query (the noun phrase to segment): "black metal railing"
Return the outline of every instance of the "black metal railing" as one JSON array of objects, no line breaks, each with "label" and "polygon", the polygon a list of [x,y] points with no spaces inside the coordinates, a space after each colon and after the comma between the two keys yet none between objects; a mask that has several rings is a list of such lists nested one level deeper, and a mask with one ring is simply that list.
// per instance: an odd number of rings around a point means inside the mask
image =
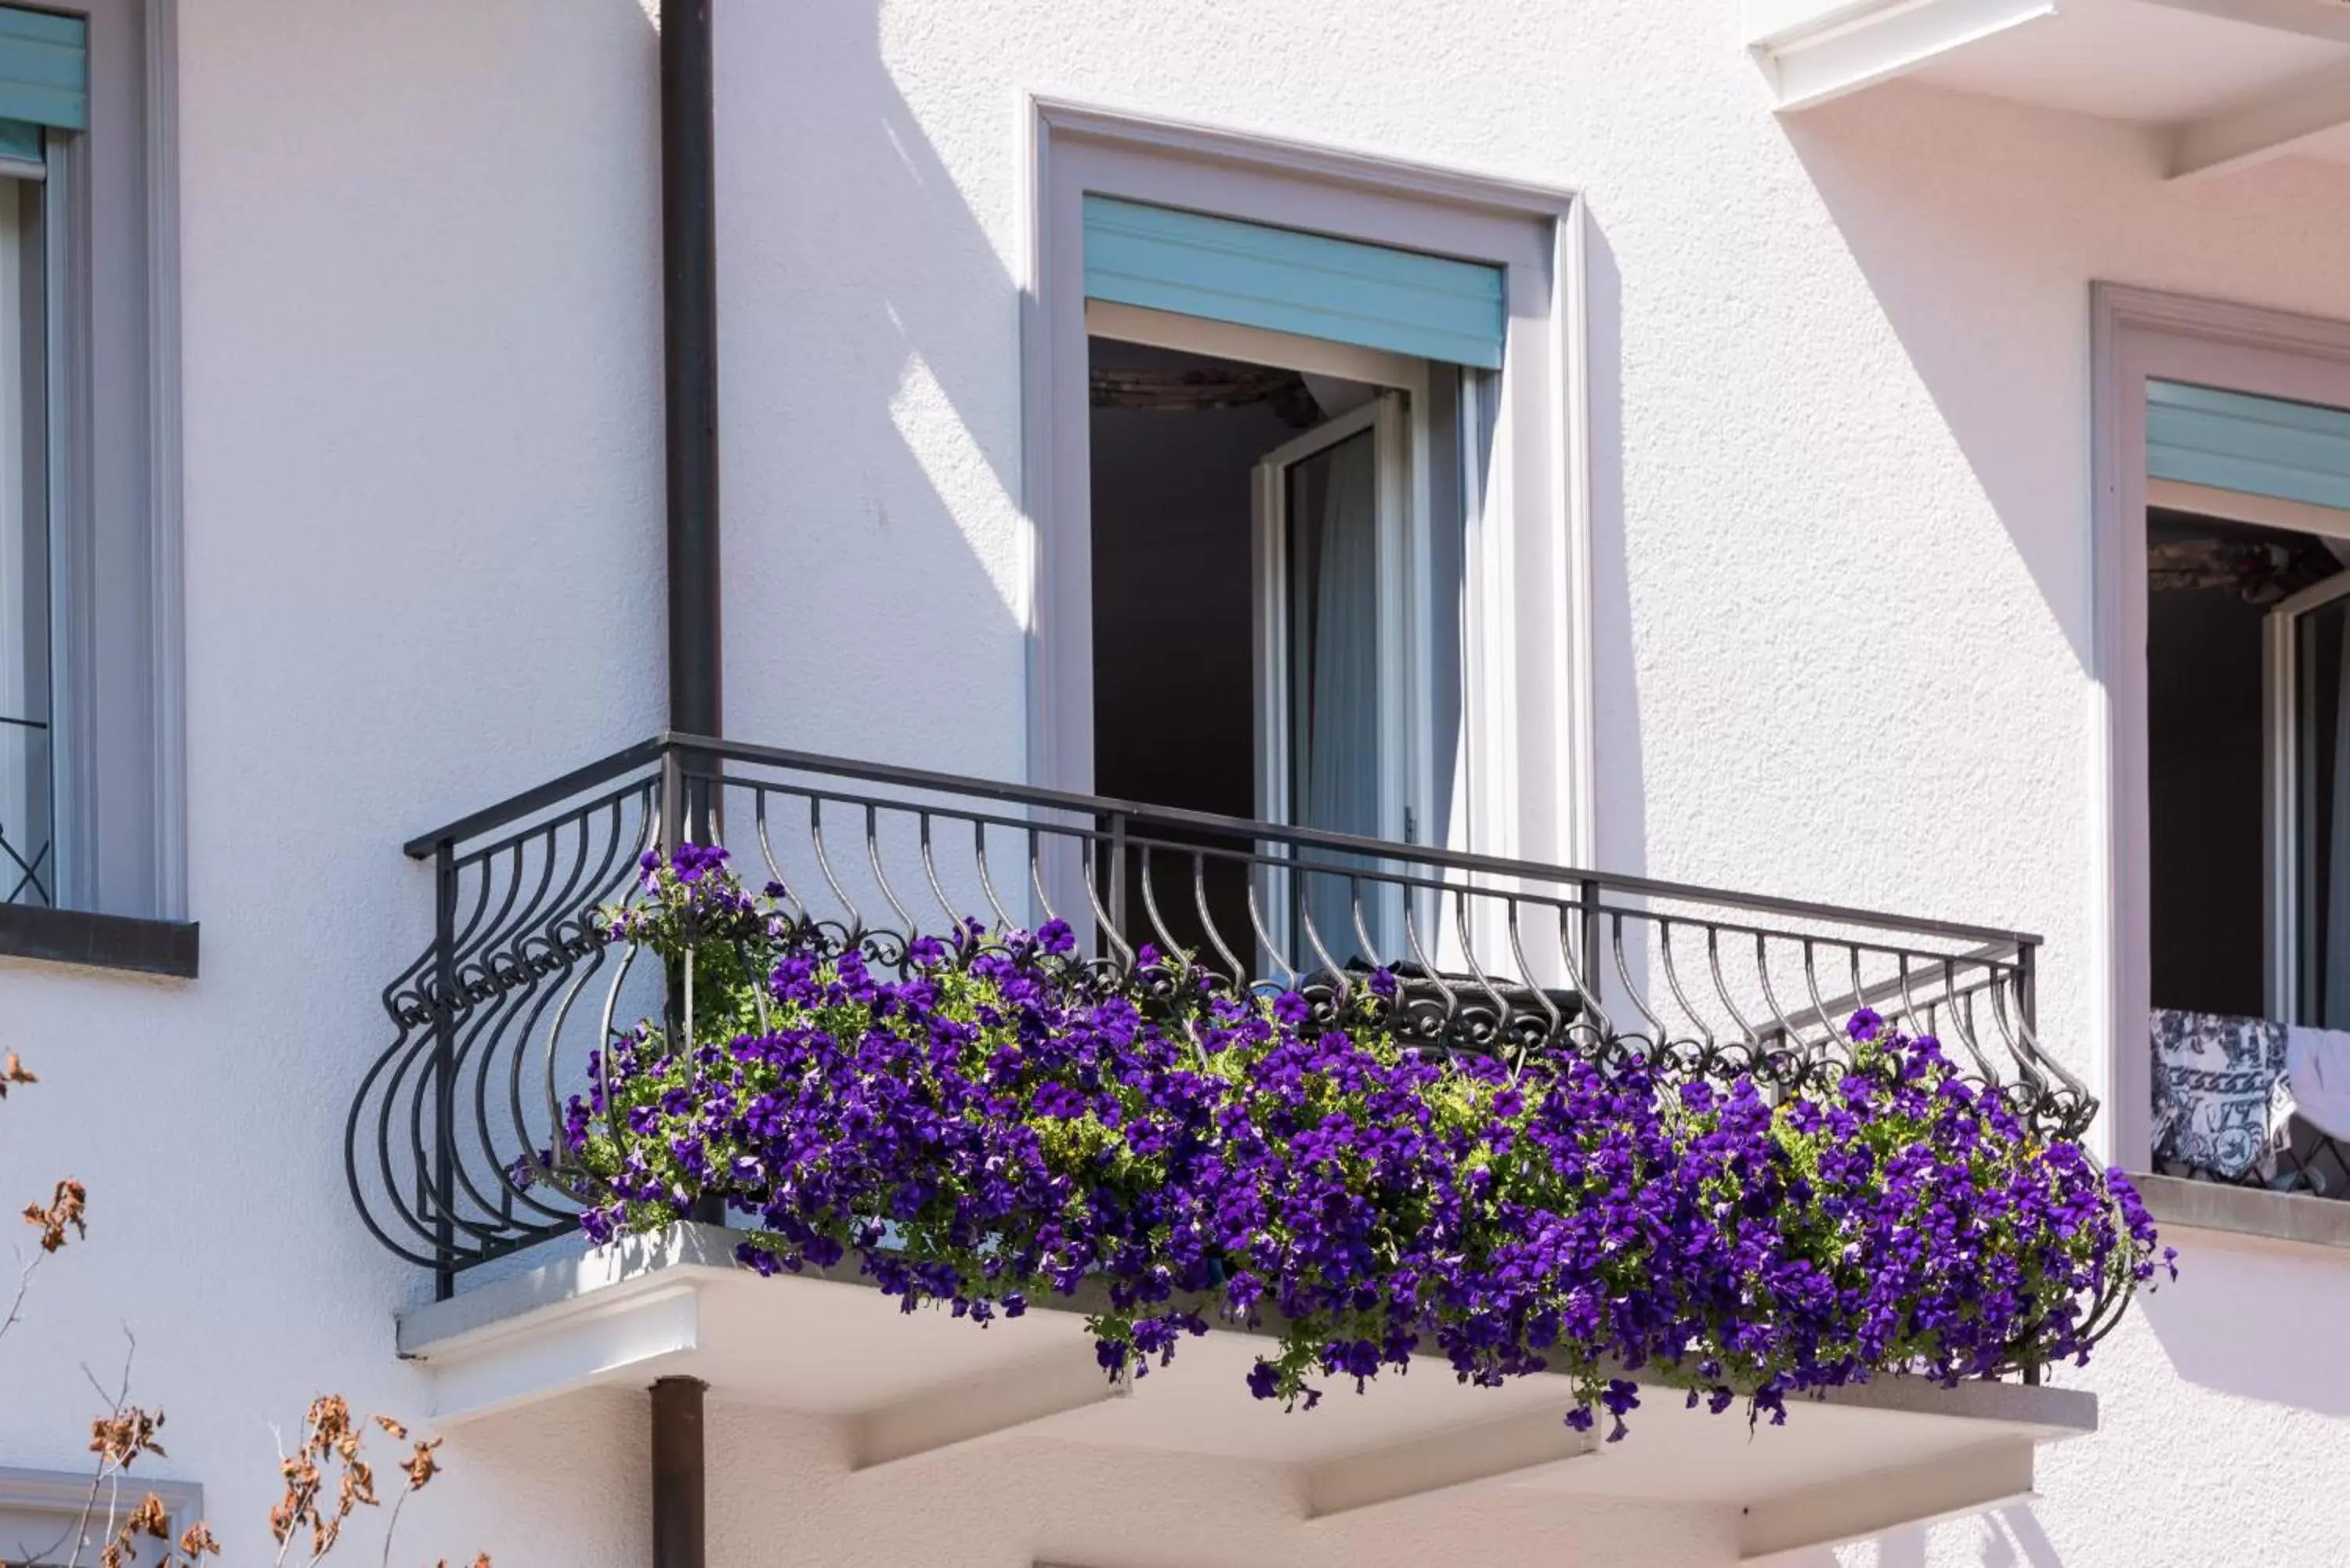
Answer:
[{"label": "black metal railing", "polygon": [[55,901],[49,767],[49,724],[0,711],[0,905],[47,905]]},{"label": "black metal railing", "polygon": [[2284,1117],[2257,1158],[2242,1168],[2219,1169],[2181,1158],[2168,1144],[2157,1144],[2153,1169],[2159,1174],[2224,1185],[2338,1200],[2350,1199],[2350,1141],[2335,1138],[2297,1113]]},{"label": "black metal railing", "polygon": [[1690,1076],[1753,1075],[1773,1093],[1832,1083],[1849,1057],[1841,1025],[1861,1005],[1939,1039],[1976,1082],[2005,1084],[2042,1132],[2077,1135],[2097,1108],[2081,1081],[2042,1053],[2033,1029],[2036,936],[1739,894],[691,737],[664,734],[409,843],[407,854],[434,866],[435,937],[383,994],[397,1036],[364,1076],[347,1127],[347,1169],[361,1215],[387,1247],[435,1272],[445,1294],[460,1271],[569,1231],[575,1207],[559,1184],[528,1179],[594,1050],[612,1031],[660,1011],[658,977],[608,956],[589,911],[630,896],[641,852],[683,841],[725,843],[746,882],[775,881],[793,911],[891,963],[916,935],[1066,919],[1105,962],[1128,963],[1144,945],[1188,951],[1236,983],[1345,988],[1383,965],[1401,979],[1403,1027],[1447,1050],[1633,1052]]}]

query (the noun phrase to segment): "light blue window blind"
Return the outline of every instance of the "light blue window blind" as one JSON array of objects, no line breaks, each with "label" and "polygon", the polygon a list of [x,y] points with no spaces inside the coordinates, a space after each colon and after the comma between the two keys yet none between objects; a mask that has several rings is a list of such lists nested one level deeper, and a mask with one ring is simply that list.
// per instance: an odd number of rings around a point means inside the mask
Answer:
[{"label": "light blue window blind", "polygon": [[0,159],[21,162],[38,162],[43,156],[42,133],[44,126],[75,130],[87,130],[88,95],[87,20],[0,5]]},{"label": "light blue window blind", "polygon": [[2350,510],[2350,413],[2318,406],[2152,379],[2147,384],[2147,471],[2154,478]]},{"label": "light blue window blind", "polygon": [[1499,267],[1088,194],[1083,202],[1087,296],[1483,369],[1500,368],[1506,318],[1503,272]]}]

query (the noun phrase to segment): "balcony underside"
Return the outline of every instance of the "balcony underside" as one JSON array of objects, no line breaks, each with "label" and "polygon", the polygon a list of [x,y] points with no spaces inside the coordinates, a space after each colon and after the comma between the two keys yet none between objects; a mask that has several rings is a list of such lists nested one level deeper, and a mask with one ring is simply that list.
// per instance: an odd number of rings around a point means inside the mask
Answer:
[{"label": "balcony underside", "polygon": [[[763,1279],[733,1264],[728,1231],[683,1225],[597,1253],[570,1256],[409,1313],[398,1324],[400,1351],[429,1368],[442,1424],[474,1420],[595,1385],[641,1386],[660,1375],[700,1376],[720,1400],[762,1405],[839,1422],[855,1468],[954,1464],[972,1446],[1035,1438],[1100,1449],[1201,1456],[1282,1469],[1291,1479],[1299,1524],[1383,1509],[1457,1514],[1466,1552],[1488,1488],[1527,1489],[1569,1498],[1637,1500],[1715,1512],[1742,1558],[1762,1558],[2030,1497],[2036,1445],[2095,1430],[2096,1400],[2086,1392],[1983,1382],[1950,1389],[1894,1378],[1791,1407],[1786,1426],[1751,1430],[1742,1415],[1686,1410],[1677,1391],[1652,1389],[1618,1444],[1577,1436],[1561,1419],[1571,1399],[1563,1377],[1527,1377],[1498,1390],[1461,1387],[1439,1359],[1409,1378],[1382,1377],[1360,1397],[1341,1383],[1311,1413],[1250,1399],[1243,1381],[1263,1340],[1238,1327],[1183,1344],[1174,1363],[1127,1386],[1111,1386],[1097,1366],[1079,1302],[1042,1303],[1024,1317],[979,1328],[933,1310],[910,1314],[854,1272]],[[1267,1542],[1265,1562],[1283,1560],[1278,1541]]]},{"label": "balcony underside", "polygon": [[1796,111],[1897,78],[2136,124],[2156,132],[2167,176],[2174,178],[2216,174],[2287,154],[2350,162],[2350,9],[2328,0],[1745,0],[1745,32],[1780,109]]}]

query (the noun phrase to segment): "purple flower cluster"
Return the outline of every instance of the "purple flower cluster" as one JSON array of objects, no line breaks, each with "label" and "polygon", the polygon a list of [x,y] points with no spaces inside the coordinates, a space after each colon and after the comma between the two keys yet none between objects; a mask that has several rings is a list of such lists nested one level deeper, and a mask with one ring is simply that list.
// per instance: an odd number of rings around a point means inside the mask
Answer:
[{"label": "purple flower cluster", "polygon": [[1083,961],[1067,927],[922,940],[885,971],[856,947],[784,922],[710,862],[695,874],[656,864],[629,939],[663,946],[719,922],[734,944],[760,932],[756,961],[717,972],[762,976],[761,1023],[669,1038],[650,1024],[609,1044],[566,1120],[568,1148],[597,1181],[583,1223],[594,1240],[669,1223],[711,1195],[757,1222],[740,1255],[761,1272],[834,1267],[852,1253],[884,1291],[984,1323],[1045,1294],[1086,1297],[1104,1367],[1143,1373],[1219,1319],[1263,1327],[1273,1341],[1247,1380],[1256,1397],[1315,1404],[1319,1379],[1367,1379],[1432,1353],[1476,1385],[1548,1370],[1572,1378],[1579,1428],[1606,1410],[1617,1438],[1645,1384],[1783,1419],[1787,1397],[1891,1373],[1956,1383],[2085,1356],[2158,1262],[2153,1225],[2128,1183],[2067,1142],[2035,1142],[2000,1090],[1965,1083],[1931,1039],[1908,1039],[1865,1010],[1851,1020],[1853,1065],[1832,1093],[1768,1101],[1751,1081],[1698,1082],[1562,1052],[1511,1066],[1404,1046],[1383,1023],[1392,976],[1351,988],[1335,1023],[1295,993],[1231,993],[1180,957],[1145,952],[1130,972]]},{"label": "purple flower cluster", "polygon": [[600,912],[609,940],[639,943],[671,959],[680,959],[696,947],[755,940],[770,933],[770,915],[728,869],[729,852],[721,846],[681,844],[670,857],[649,849],[639,858],[639,900]]}]

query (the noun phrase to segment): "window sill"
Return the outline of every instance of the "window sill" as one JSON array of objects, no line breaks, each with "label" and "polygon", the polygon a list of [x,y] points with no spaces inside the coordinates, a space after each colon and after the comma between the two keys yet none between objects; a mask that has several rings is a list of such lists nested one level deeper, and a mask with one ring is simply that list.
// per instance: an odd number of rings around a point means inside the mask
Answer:
[{"label": "window sill", "polygon": [[2332,1249],[2350,1250],[2350,1200],[2300,1193],[2282,1193],[2158,1175],[2132,1173],[2130,1177],[2155,1219],[2163,1224],[2244,1234]]},{"label": "window sill", "polygon": [[0,907],[0,958],[19,958],[188,979],[198,973],[198,924],[14,905]]}]

